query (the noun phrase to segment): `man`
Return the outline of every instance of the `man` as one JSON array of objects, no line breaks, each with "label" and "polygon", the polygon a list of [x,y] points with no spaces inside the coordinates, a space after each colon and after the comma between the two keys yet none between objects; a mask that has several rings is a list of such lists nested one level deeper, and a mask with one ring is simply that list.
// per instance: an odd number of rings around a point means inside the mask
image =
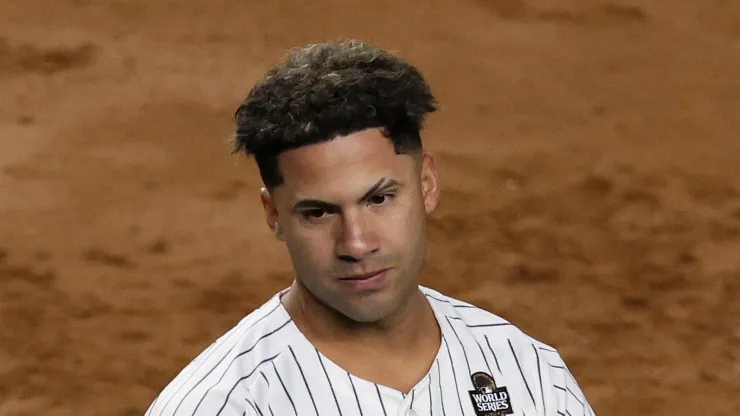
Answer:
[{"label": "man", "polygon": [[595,414],[556,350],[533,339],[502,318],[419,285],[419,274],[426,252],[426,216],[436,208],[440,189],[434,157],[423,150],[420,135],[425,116],[436,110],[435,97],[417,69],[397,57],[354,39],[297,48],[254,87],[236,113],[236,150],[255,157],[264,185],[261,194],[267,225],[288,250],[295,275],[294,284],[274,296],[204,351],[166,387],[147,411],[149,416],[384,415],[591,415]]}]

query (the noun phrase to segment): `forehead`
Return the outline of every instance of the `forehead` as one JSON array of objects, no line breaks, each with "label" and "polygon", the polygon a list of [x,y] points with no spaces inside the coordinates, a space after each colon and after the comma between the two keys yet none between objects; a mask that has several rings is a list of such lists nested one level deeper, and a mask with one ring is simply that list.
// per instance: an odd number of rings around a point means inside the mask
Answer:
[{"label": "forehead", "polygon": [[379,129],[368,129],[329,141],[301,147],[284,152],[278,158],[278,165],[284,180],[282,188],[297,198],[304,197],[335,199],[353,196],[357,191],[361,194],[382,177],[389,177],[403,182],[413,171],[413,158],[407,155],[399,155],[395,153],[393,143],[381,133]]}]

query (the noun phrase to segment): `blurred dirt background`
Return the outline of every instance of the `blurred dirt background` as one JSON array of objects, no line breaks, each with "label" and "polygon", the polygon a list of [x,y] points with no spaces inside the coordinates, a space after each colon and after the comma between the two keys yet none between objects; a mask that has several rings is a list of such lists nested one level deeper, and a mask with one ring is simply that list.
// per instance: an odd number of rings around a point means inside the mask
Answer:
[{"label": "blurred dirt background", "polygon": [[442,206],[433,219],[433,244],[423,283],[506,317],[537,338],[559,348],[599,414],[737,415],[740,411],[740,3],[735,0],[613,1],[599,0],[321,1],[0,0],[0,415],[142,415],[159,390],[204,347],[291,280],[286,254],[265,227],[258,198],[259,181],[252,161],[230,154],[231,115],[254,81],[291,46],[343,36],[359,37],[400,53],[425,71],[443,107],[431,118],[425,137],[428,148],[438,154],[444,187]]}]

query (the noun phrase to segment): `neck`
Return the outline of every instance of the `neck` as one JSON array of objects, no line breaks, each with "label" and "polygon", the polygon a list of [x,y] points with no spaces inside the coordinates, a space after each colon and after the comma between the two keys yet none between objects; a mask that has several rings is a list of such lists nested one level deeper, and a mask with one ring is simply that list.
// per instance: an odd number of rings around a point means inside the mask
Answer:
[{"label": "neck", "polygon": [[396,350],[401,346],[417,346],[420,338],[439,331],[439,328],[430,305],[417,287],[406,298],[402,300],[398,309],[389,316],[380,321],[368,323],[354,321],[320,301],[296,280],[281,301],[295,323],[310,341],[318,343],[333,343],[361,345],[378,349],[386,348]]}]

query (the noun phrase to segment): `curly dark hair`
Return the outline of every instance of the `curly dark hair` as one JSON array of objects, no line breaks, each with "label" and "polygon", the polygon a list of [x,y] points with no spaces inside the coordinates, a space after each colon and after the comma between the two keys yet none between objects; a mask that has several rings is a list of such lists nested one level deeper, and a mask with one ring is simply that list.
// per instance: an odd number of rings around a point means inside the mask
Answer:
[{"label": "curly dark hair", "polygon": [[435,98],[419,70],[412,65],[384,50],[355,39],[342,39],[337,41],[314,44],[292,49],[285,60],[267,72],[266,77],[257,83],[235,113],[236,130],[234,151],[254,155],[264,184],[270,190],[284,181],[277,167],[277,157],[283,151],[329,140],[369,128],[380,128],[385,136],[391,140],[397,153],[413,154],[422,150],[420,134],[426,115],[437,110]]}]

